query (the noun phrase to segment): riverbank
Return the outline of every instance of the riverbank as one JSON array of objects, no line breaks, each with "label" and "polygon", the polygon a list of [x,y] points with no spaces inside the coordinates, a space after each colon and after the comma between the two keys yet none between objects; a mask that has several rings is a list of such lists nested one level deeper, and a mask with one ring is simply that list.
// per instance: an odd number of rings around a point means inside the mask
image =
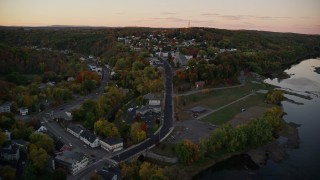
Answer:
[{"label": "riverbank", "polygon": [[197,179],[197,176],[201,176],[200,173],[217,164],[218,163],[228,160],[228,159],[236,157],[240,155],[248,155],[250,161],[253,161],[253,167],[258,168],[266,164],[267,161],[270,160],[276,163],[281,162],[288,158],[287,151],[291,149],[298,148],[300,143],[300,140],[297,128],[300,126],[293,123],[285,123],[283,119],[284,124],[282,130],[278,134],[278,138],[267,144],[257,148],[248,148],[242,151],[231,153],[223,153],[209,156],[203,159],[191,166],[187,167],[181,167],[190,178],[186,179]]},{"label": "riverbank", "polygon": [[314,73],[315,72],[318,74],[320,74],[320,67],[315,67]]}]

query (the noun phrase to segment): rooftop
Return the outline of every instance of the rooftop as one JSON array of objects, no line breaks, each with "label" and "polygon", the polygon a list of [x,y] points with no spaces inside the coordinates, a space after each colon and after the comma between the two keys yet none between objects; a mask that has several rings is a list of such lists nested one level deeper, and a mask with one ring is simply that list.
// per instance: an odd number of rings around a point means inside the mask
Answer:
[{"label": "rooftop", "polygon": [[80,137],[82,137],[86,139],[90,142],[93,143],[97,138],[94,134],[87,130],[84,130],[80,135]]},{"label": "rooftop", "polygon": [[100,140],[110,145],[113,145],[118,144],[123,142],[123,139],[119,138],[115,138],[109,137],[108,138],[104,138]]},{"label": "rooftop", "polygon": [[149,100],[161,100],[159,99],[161,98],[156,95],[152,93],[149,93],[145,95],[144,94],[143,98]]},{"label": "rooftop", "polygon": [[73,124],[69,124],[67,128],[71,129],[72,131],[78,134],[82,131],[80,130],[83,130],[83,128],[78,125]]},{"label": "rooftop", "polygon": [[65,162],[69,164],[72,164],[83,160],[85,156],[85,155],[77,150],[73,150],[71,151],[66,151],[56,156],[55,159]]}]

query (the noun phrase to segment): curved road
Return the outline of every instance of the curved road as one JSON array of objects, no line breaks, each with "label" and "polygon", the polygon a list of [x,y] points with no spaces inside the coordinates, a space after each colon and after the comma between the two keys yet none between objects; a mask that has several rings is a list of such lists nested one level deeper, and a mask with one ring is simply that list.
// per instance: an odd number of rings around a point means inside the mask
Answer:
[{"label": "curved road", "polygon": [[118,154],[112,157],[112,160],[119,161],[117,162],[124,161],[141,152],[148,149],[149,148],[157,143],[162,139],[165,138],[170,131],[173,125],[173,102],[172,98],[173,92],[173,88],[172,79],[173,75],[171,67],[167,61],[162,59],[160,60],[164,63],[165,75],[165,97],[164,112],[164,116],[163,120],[162,127],[159,132],[155,134],[133,148],[128,148],[130,149],[125,150]]}]

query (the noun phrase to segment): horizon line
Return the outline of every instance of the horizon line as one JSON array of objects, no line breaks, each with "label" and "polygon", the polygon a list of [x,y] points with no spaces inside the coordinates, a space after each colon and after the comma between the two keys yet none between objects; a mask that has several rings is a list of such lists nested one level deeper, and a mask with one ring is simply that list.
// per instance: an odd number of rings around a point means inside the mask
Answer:
[{"label": "horizon line", "polygon": [[134,26],[108,26],[88,25],[34,25],[36,26],[28,25],[0,25],[0,28],[4,27],[8,27],[8,28],[12,27],[19,28],[48,28],[50,27],[55,28],[53,27],[60,28],[73,28],[71,27],[78,28],[140,28],[159,29],[181,29],[200,28],[215,29],[233,31],[248,31],[267,32],[276,33],[291,34],[310,35],[314,35],[319,36],[320,34],[308,33],[289,32],[279,31],[257,30],[259,29],[227,29],[211,27],[200,26],[180,27],[162,27]]}]

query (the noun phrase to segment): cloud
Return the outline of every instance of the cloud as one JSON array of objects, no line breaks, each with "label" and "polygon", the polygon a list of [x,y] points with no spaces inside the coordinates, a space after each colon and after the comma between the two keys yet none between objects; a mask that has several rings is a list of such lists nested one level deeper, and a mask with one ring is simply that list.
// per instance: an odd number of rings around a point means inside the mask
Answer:
[{"label": "cloud", "polygon": [[245,15],[227,15],[215,13],[204,13],[199,15],[202,15],[200,16],[212,17],[216,17],[221,18],[227,20],[235,20],[248,19],[252,18],[259,19],[271,20],[274,19],[288,19],[291,17],[285,17],[269,16],[261,16]]},{"label": "cloud", "polygon": [[168,12],[164,12],[160,14],[164,15],[176,15],[178,13]]},{"label": "cloud", "polygon": [[203,16],[220,16],[220,14],[216,13],[204,13],[199,15]]}]

